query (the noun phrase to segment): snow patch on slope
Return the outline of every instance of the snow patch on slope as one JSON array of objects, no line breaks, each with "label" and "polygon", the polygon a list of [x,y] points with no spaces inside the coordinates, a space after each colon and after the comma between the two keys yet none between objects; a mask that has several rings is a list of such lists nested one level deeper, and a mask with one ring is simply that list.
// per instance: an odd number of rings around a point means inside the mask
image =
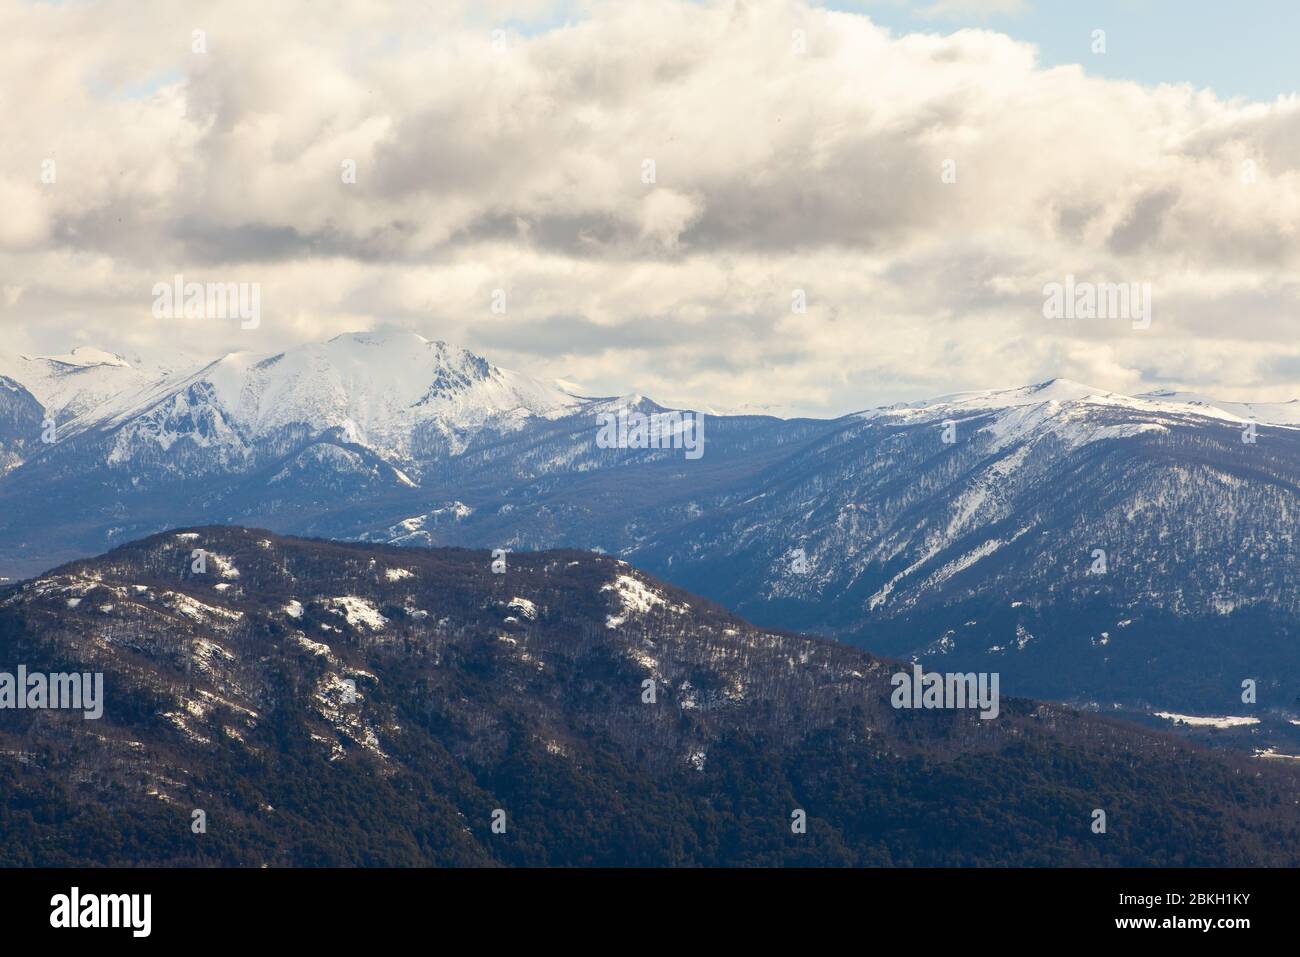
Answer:
[{"label": "snow patch on slope", "polygon": [[607,616],[606,624],[608,628],[618,628],[632,617],[646,614],[656,607],[664,606],[676,610],[685,610],[678,606],[670,605],[663,595],[630,574],[619,574],[614,581],[601,586],[601,592],[614,592],[621,606],[621,614]]},{"label": "snow patch on slope", "polygon": [[353,596],[342,596],[328,599],[324,602],[328,610],[345,618],[350,625],[376,631],[380,630],[389,622],[369,600]]}]

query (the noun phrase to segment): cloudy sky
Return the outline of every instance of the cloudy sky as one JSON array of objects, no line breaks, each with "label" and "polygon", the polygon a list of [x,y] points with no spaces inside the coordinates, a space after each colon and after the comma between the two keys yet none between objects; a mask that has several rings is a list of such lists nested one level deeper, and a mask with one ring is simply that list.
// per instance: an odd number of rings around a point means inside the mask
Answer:
[{"label": "cloudy sky", "polygon": [[[596,393],[638,392],[696,407],[823,415],[962,389],[1010,386],[1061,375],[1120,392],[1184,387],[1226,398],[1290,399],[1300,395],[1300,101],[1294,91],[1295,4],[1234,5],[1136,0],[1082,4],[1033,0],[867,0],[820,5],[790,0],[600,3],[175,2],[40,3],[0,0],[0,130],[0,325],[6,350],[47,354],[86,344],[129,354],[265,352],[358,329],[406,329],[473,348],[504,367],[576,381]],[[1044,286],[1069,275],[1081,281],[1151,283],[1154,315],[1146,330],[1121,319],[1044,319]],[[260,283],[262,323],[154,318],[152,287],[179,273],[188,281]]]}]

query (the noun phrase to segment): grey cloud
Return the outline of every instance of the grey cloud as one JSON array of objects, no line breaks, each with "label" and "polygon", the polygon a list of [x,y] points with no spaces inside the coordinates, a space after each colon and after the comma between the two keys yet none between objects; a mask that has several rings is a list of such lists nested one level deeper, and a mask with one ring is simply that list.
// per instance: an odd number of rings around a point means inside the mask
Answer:
[{"label": "grey cloud", "polygon": [[1148,193],[1140,197],[1133,205],[1125,219],[1112,232],[1106,243],[1112,252],[1124,254],[1140,250],[1158,238],[1166,215],[1178,199],[1174,190],[1161,190]]},{"label": "grey cloud", "polygon": [[673,343],[673,333],[669,328],[653,321],[630,322],[614,326],[603,326],[584,317],[573,315],[550,315],[539,319],[505,323],[478,324],[471,327],[468,338],[472,346],[487,350],[507,348],[515,352],[539,355],[592,355],[615,349],[640,349],[664,347]]},{"label": "grey cloud", "polygon": [[205,264],[270,263],[294,259],[344,257],[369,262],[416,259],[419,255],[408,247],[408,241],[417,226],[405,220],[392,220],[364,235],[349,234],[329,225],[313,232],[302,232],[291,226],[251,222],[234,225],[215,224],[198,217],[191,217],[175,222],[172,238],[181,252],[181,259]]},{"label": "grey cloud", "polygon": [[548,356],[580,356],[627,350],[679,353],[679,360],[694,369],[736,367],[724,354],[699,348],[704,344],[767,334],[774,323],[771,315],[713,315],[704,323],[694,323],[675,316],[631,316],[615,325],[603,325],[581,315],[550,315],[537,319],[473,324],[467,332],[468,344],[485,350],[506,349],[519,353]]},{"label": "grey cloud", "polygon": [[1300,355],[1289,355],[1287,356],[1276,356],[1263,364],[1265,374],[1271,377],[1286,379],[1296,382],[1300,382]]}]

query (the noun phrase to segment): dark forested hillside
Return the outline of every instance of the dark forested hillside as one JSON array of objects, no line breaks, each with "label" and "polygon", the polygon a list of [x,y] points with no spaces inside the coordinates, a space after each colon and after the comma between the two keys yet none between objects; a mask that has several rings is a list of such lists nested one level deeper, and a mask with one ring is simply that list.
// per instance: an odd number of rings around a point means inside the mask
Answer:
[{"label": "dark forested hillside", "polygon": [[[1300,865],[1299,774],[1275,763],[1213,754],[1164,735],[1051,705],[1004,698],[994,721],[969,710],[911,711],[890,707],[890,676],[904,667],[833,642],[760,629],[609,557],[571,550],[509,555],[496,573],[488,551],[408,549],[293,539],[254,530],[208,527],[158,535],[0,591],[0,672],[104,672],[104,717],[87,721],[79,711],[0,710],[0,864],[447,865],[803,864],[808,865]],[[1093,833],[1096,810],[1105,811],[1106,833]]]}]

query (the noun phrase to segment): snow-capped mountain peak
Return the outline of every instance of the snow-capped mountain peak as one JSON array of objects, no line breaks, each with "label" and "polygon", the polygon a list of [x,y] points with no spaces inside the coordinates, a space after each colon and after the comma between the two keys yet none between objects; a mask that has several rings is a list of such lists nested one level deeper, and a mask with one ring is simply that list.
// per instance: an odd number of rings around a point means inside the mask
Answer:
[{"label": "snow-capped mountain peak", "polygon": [[1062,378],[1053,378],[1040,383],[1007,389],[958,392],[909,403],[897,403],[857,413],[860,418],[894,417],[920,421],[1018,411],[1015,418],[1023,419],[1031,415],[1041,420],[1059,415],[1078,416],[1084,407],[1129,411],[1142,416],[1198,416],[1235,422],[1252,420],[1271,425],[1300,425],[1300,400],[1278,403],[1228,402],[1193,393],[1162,390],[1132,395],[1118,393]]},{"label": "snow-capped mountain peak", "polygon": [[1196,393],[1167,390],[1157,390],[1134,396],[1136,400],[1187,407],[1215,417],[1230,417],[1236,420],[1255,420],[1259,422],[1278,425],[1300,425],[1300,400],[1295,399],[1285,402],[1243,402],[1219,400]]},{"label": "snow-capped mountain peak", "polygon": [[169,445],[182,430],[202,421],[201,431],[210,443],[240,447],[295,432],[336,435],[340,440],[365,446],[390,463],[408,463],[430,445],[459,449],[467,435],[486,427],[509,431],[531,417],[556,415],[583,402],[558,387],[495,366],[470,351],[412,333],[349,333],[268,355],[246,352],[231,353],[131,405],[108,408],[98,427],[122,430],[113,456],[119,461],[140,440]]},{"label": "snow-capped mountain peak", "polygon": [[1006,408],[1051,402],[1062,404],[1079,401],[1096,396],[1104,396],[1112,394],[1105,390],[1063,378],[1055,378],[1034,384],[1008,389],[958,393],[931,400],[930,405],[959,405],[971,408]]},{"label": "snow-capped mountain peak", "polygon": [[93,415],[121,397],[132,395],[164,375],[164,370],[137,367],[120,355],[82,346],[66,354],[46,356],[0,355],[0,374],[20,383],[43,407],[45,414],[62,425],[89,414]]},{"label": "snow-capped mountain peak", "polygon": [[65,366],[80,368],[99,366],[130,367],[131,363],[122,356],[92,347],[78,346],[68,354],[35,357],[36,359]]}]

